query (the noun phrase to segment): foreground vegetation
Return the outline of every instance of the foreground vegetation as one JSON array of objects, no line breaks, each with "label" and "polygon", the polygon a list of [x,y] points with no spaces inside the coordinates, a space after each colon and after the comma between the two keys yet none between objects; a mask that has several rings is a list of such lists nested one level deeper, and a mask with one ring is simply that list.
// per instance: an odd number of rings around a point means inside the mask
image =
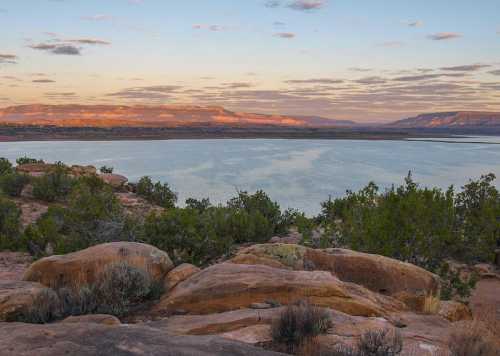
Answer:
[{"label": "foreground vegetation", "polygon": [[[152,213],[144,218],[127,214],[116,197],[112,188],[95,175],[79,177],[70,176],[70,168],[58,162],[49,173],[40,177],[31,177],[17,172],[9,161],[0,158],[0,249],[26,250],[39,257],[47,253],[63,254],[105,242],[116,241],[138,241],[148,243],[166,251],[173,257],[175,263],[188,262],[202,267],[231,252],[233,246],[246,243],[262,243],[277,235],[286,235],[293,225],[303,234],[303,244],[313,247],[347,247],[355,250],[384,255],[418,265],[443,276],[445,281],[444,297],[448,298],[455,293],[466,297],[474,282],[473,278],[464,281],[445,262],[450,259],[466,263],[493,262],[495,249],[500,245],[500,195],[494,184],[495,176],[490,174],[468,183],[458,192],[453,186],[446,190],[420,187],[409,174],[402,185],[383,191],[372,182],[358,192],[348,191],[345,197],[324,201],[320,216],[312,218],[293,210],[284,211],[262,191],[251,194],[243,191],[223,205],[212,205],[209,200],[187,199],[185,207],[176,206],[177,196],[167,184],[155,183],[148,177],[143,177],[133,190],[152,204],[164,208],[162,213]],[[35,222],[23,229],[20,223],[20,211],[11,198],[19,197],[27,185],[32,186],[32,194],[36,199],[51,203],[48,212]],[[17,164],[41,162],[24,156]],[[103,167],[102,171],[108,174],[114,170],[110,167]]]}]

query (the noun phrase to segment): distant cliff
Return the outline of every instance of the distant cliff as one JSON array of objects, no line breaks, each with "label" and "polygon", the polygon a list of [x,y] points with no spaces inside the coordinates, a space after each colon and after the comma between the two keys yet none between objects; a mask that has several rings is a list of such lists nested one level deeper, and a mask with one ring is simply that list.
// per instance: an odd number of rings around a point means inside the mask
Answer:
[{"label": "distant cliff", "polygon": [[497,129],[500,128],[500,113],[496,112],[483,112],[461,111],[455,112],[446,112],[422,114],[415,117],[397,121],[388,125],[389,127],[400,128],[451,129],[474,128],[480,128],[484,129],[493,128]]}]

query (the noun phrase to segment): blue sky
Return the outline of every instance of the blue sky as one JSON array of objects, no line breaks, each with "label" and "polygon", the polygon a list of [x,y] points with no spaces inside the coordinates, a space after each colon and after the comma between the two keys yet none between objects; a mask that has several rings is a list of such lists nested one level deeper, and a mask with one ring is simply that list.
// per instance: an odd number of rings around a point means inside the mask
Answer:
[{"label": "blue sky", "polygon": [[0,0],[0,107],[26,103],[67,103],[174,104],[221,105],[234,110],[288,114],[304,114],[362,121],[387,120],[429,111],[456,110],[500,110],[500,5],[497,0],[468,1],[464,0],[415,1],[329,0],[77,0]]}]

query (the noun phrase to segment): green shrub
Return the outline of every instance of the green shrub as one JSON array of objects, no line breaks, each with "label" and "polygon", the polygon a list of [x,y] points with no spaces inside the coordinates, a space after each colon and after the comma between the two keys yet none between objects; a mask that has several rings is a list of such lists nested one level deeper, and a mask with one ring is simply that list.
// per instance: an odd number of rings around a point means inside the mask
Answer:
[{"label": "green shrub", "polygon": [[5,158],[0,158],[0,175],[1,175],[12,172],[13,168],[11,163]]},{"label": "green shrub", "polygon": [[0,176],[0,189],[6,194],[12,197],[18,197],[21,195],[22,191],[26,185],[30,182],[30,178],[28,175],[16,173],[17,172],[10,172],[12,173],[7,173]]},{"label": "green shrub", "polygon": [[22,157],[21,157],[16,160],[16,164],[18,165],[31,164],[35,164],[40,163],[38,164],[43,164],[44,162],[43,160],[39,159],[30,158],[26,156]]},{"label": "green shrub", "polygon": [[55,253],[62,254],[80,250],[98,244],[115,241],[136,241],[142,234],[142,225],[125,214],[118,200],[109,186],[94,178],[80,178],[68,198],[66,207],[50,206],[48,212],[41,217],[35,224],[27,228],[24,234],[24,240],[31,245],[38,246],[39,251],[43,251],[48,243],[52,245]]},{"label": "green shrub", "polygon": [[346,197],[328,201],[322,204],[323,210],[320,219],[322,223],[339,244],[357,250],[384,255],[412,263],[433,271],[437,271],[445,258],[453,258],[466,262],[492,262],[495,247],[500,238],[500,197],[493,183],[494,175],[483,176],[479,181],[473,181],[464,187],[461,193],[456,195],[452,186],[445,192],[439,189],[420,188],[413,180],[410,173],[406,179],[405,184],[397,188],[393,187],[381,193],[376,185],[372,183],[358,192],[348,192]]},{"label": "green shrub", "polygon": [[20,222],[21,212],[14,202],[12,202],[7,199],[0,196],[0,250],[16,250],[20,248],[21,241],[20,240]]},{"label": "green shrub", "polygon": [[272,324],[272,333],[273,341],[279,345],[283,345],[287,348],[287,352],[293,353],[301,345],[308,341],[312,338],[321,334],[325,334],[332,325],[331,317],[328,311],[311,305],[308,302],[302,301],[295,304],[290,304]]},{"label": "green shrub", "polygon": [[163,184],[159,182],[153,184],[151,178],[146,176],[140,179],[137,185],[137,194],[143,197],[150,202],[157,205],[162,207],[168,209],[174,208],[177,201],[177,194],[171,190],[167,183]]},{"label": "green shrub", "polygon": [[104,174],[112,174],[114,170],[114,168],[113,167],[103,166],[100,168],[100,172]]},{"label": "green shrub", "polygon": [[33,196],[37,199],[49,202],[53,202],[59,199],[66,198],[70,193],[76,181],[68,175],[67,168],[62,165],[58,165],[54,170],[42,176],[35,179],[33,185]]}]

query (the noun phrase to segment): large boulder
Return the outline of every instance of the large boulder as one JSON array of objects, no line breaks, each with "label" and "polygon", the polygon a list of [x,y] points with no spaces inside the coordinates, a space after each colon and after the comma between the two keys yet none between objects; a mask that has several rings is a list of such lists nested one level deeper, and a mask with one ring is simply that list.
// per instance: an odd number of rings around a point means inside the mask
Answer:
[{"label": "large boulder", "polygon": [[395,297],[405,302],[408,306],[417,311],[435,313],[439,306],[440,286],[439,277],[417,266],[382,256],[362,253],[344,249],[327,249],[323,250],[307,248],[303,246],[287,244],[264,244],[249,247],[240,251],[230,262],[240,264],[259,264],[296,270],[329,271],[343,281],[358,284],[378,293]]},{"label": "large boulder", "polygon": [[13,320],[18,315],[29,310],[38,295],[44,291],[47,288],[38,283],[21,281],[16,281],[0,280],[0,321],[6,321]]},{"label": "large boulder", "polygon": [[276,356],[284,354],[268,351],[235,341],[215,336],[168,336],[161,330],[142,325],[109,326],[96,323],[62,323],[39,325],[16,323],[0,323],[0,348],[2,354],[13,356],[55,356],[64,355],[81,356],[102,355],[125,356],[139,355],[160,356]]},{"label": "large boulder", "polygon": [[130,242],[115,242],[95,246],[73,253],[48,257],[39,260],[31,265],[24,275],[24,280],[38,282],[46,286],[53,288],[69,287],[75,289],[85,285],[90,285],[94,283],[98,275],[107,267],[111,265],[124,262],[131,266],[145,270],[154,281],[163,282],[164,277],[174,266],[167,253],[149,245]]},{"label": "large boulder", "polygon": [[380,295],[355,284],[342,282],[329,272],[321,271],[295,271],[259,265],[248,265],[228,263],[222,263],[208,268],[196,274],[179,284],[154,307],[155,314],[172,314],[180,310],[193,314],[206,314],[215,313],[250,307],[253,303],[263,303],[270,300],[283,304],[287,304],[302,299],[307,299],[313,304],[332,308],[353,315],[376,316],[386,315],[390,312],[406,309],[404,304],[392,298]]},{"label": "large boulder", "polygon": [[112,186],[113,188],[118,189],[124,187],[128,180],[125,176],[120,175],[116,174],[100,174],[99,177],[106,183]]}]

